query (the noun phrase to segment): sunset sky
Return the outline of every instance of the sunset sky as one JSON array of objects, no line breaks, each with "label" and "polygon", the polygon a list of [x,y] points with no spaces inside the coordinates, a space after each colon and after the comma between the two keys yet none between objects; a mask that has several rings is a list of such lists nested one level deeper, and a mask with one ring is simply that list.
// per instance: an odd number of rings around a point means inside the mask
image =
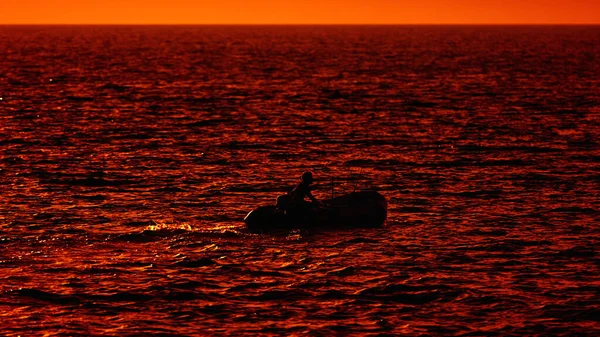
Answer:
[{"label": "sunset sky", "polygon": [[594,0],[2,0],[0,6],[0,24],[504,24],[571,24],[600,23],[600,0]]}]

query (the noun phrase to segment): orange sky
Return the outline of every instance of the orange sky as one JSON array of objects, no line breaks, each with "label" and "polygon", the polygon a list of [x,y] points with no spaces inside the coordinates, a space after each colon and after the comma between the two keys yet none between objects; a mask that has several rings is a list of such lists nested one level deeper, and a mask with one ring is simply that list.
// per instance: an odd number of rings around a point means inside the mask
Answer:
[{"label": "orange sky", "polygon": [[0,0],[0,24],[445,24],[521,24],[584,23],[600,24],[600,0]]}]

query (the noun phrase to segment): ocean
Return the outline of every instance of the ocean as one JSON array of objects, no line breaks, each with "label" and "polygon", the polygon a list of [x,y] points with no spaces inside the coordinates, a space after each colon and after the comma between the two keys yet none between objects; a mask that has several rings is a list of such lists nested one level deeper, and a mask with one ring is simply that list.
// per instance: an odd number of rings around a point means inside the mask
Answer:
[{"label": "ocean", "polygon": [[[334,336],[571,336],[600,335],[600,61],[600,26],[0,26],[0,336]],[[303,171],[314,172],[317,198],[322,200],[357,190],[377,190],[388,200],[388,219],[382,228],[289,231],[283,233],[249,234],[242,218],[255,207],[270,204],[296,184]]]}]

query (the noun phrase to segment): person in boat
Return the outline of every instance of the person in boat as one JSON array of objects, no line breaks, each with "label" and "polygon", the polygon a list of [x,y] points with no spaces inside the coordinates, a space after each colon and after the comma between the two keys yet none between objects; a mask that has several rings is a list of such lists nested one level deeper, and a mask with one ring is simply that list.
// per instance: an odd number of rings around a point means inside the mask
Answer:
[{"label": "person in boat", "polygon": [[[311,192],[311,185],[314,181],[312,172],[304,172],[301,176],[301,182],[291,191],[286,195],[279,196],[277,200],[277,205],[280,209],[287,210],[291,209],[297,211],[305,210],[313,207],[322,205],[322,203],[313,196]],[[308,197],[311,202],[304,200]]]},{"label": "person in boat", "polygon": [[[312,190],[311,185],[314,181],[312,172],[304,172],[301,176],[301,181],[290,193],[291,199],[291,203],[298,206],[303,205],[308,205],[312,204],[321,205],[321,202],[319,201],[312,195],[311,190]],[[306,196],[310,199],[312,203],[305,201]]]}]

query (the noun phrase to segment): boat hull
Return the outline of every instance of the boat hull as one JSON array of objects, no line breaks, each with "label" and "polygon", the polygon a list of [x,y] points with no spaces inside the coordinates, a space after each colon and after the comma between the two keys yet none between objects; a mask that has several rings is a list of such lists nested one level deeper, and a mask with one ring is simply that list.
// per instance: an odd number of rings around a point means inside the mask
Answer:
[{"label": "boat hull", "polygon": [[328,200],[324,201],[322,207],[307,206],[301,210],[293,210],[283,211],[274,206],[261,206],[250,212],[244,219],[247,229],[251,232],[267,232],[283,230],[322,228],[344,228],[377,227],[381,226],[385,223],[387,216],[387,203],[385,199],[380,193],[372,191],[355,192]]}]

